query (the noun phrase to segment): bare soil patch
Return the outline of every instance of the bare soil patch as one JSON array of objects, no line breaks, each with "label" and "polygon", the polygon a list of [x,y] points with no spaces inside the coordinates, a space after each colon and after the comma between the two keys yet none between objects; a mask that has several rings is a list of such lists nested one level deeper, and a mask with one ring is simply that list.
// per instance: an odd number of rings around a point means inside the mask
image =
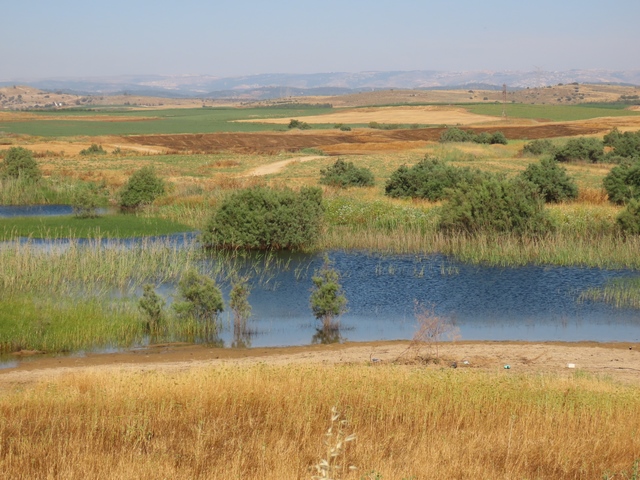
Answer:
[{"label": "bare soil patch", "polygon": [[[210,153],[217,152],[256,153],[274,154],[285,151],[293,152],[308,148],[319,148],[332,153],[367,153],[376,150],[402,150],[416,148],[428,142],[437,142],[445,128],[425,128],[419,129],[380,130],[370,129],[355,129],[350,132],[330,131],[227,133],[164,135],[143,135],[122,137],[121,142],[130,144],[160,147],[171,150]],[[479,127],[466,127],[470,131],[492,133],[498,131],[503,132],[509,140],[518,140],[600,134],[607,132],[615,125],[640,125],[640,118],[632,117],[590,120],[589,121],[535,124],[524,124],[508,122],[497,122]]]},{"label": "bare soil patch", "polygon": [[[21,362],[16,368],[0,370],[0,384],[17,384],[35,382],[73,371],[99,369],[144,371],[148,370],[179,371],[201,366],[213,366],[226,364],[241,365],[251,365],[262,363],[271,365],[304,364],[330,365],[341,364],[370,364],[375,365],[389,363],[422,364],[430,368],[454,368],[465,368],[489,371],[506,371],[510,374],[535,373],[547,372],[562,375],[571,375],[578,371],[594,375],[604,375],[618,381],[633,383],[640,383],[640,343],[600,343],[590,342],[570,343],[548,342],[538,343],[516,342],[463,342],[441,344],[439,350],[441,361],[437,363],[425,363],[409,350],[410,342],[398,341],[394,342],[372,342],[273,348],[225,349],[186,345],[159,345],[146,349],[110,354],[92,354],[82,357],[32,358]],[[420,354],[424,356],[428,353],[424,348]]]}]

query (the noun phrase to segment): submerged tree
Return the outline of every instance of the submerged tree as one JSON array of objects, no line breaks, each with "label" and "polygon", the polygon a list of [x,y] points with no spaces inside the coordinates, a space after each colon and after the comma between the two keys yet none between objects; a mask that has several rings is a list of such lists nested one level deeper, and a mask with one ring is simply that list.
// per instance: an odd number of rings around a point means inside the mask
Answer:
[{"label": "submerged tree", "polygon": [[310,297],[310,305],[313,313],[317,320],[321,320],[323,325],[323,329],[337,329],[338,327],[332,320],[346,311],[347,300],[340,283],[340,275],[338,271],[333,268],[328,256],[325,256],[323,265],[320,269],[316,270],[312,279],[313,284],[312,293]]},{"label": "submerged tree", "polygon": [[213,321],[217,320],[218,314],[224,310],[224,304],[220,290],[213,279],[194,270],[189,270],[181,279],[178,286],[178,290],[183,300],[174,303],[173,307],[180,317],[192,318],[204,322]]},{"label": "submerged tree", "polygon": [[156,293],[153,285],[149,284],[145,284],[143,287],[143,294],[139,301],[138,305],[145,317],[145,330],[149,333],[154,333],[158,331],[163,323],[164,319],[164,311],[165,301]]}]

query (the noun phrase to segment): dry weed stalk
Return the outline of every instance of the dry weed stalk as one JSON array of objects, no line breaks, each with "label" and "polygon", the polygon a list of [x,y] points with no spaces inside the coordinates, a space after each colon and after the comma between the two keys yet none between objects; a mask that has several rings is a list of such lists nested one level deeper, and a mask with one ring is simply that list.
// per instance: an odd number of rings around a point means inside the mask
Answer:
[{"label": "dry weed stalk", "polygon": [[[356,438],[355,432],[347,435],[348,423],[346,419],[340,419],[342,415],[334,405],[331,410],[331,417],[330,426],[325,434],[325,438],[323,442],[326,448],[325,458],[321,459],[314,467],[316,471],[316,475],[311,476],[313,480],[319,480],[323,479],[330,480],[340,480],[338,475],[345,472],[346,451],[347,444]],[[346,470],[351,471],[356,470],[356,466],[350,465]],[[341,457],[341,465],[337,464]]]},{"label": "dry weed stalk", "polygon": [[413,359],[421,358],[422,348],[427,347],[428,353],[428,359],[432,358],[439,362],[439,346],[440,342],[445,340],[454,341],[459,337],[459,329],[452,322],[445,318],[436,315],[432,307],[425,306],[416,301],[414,306],[417,328],[408,347],[398,358],[399,359],[411,351]]}]

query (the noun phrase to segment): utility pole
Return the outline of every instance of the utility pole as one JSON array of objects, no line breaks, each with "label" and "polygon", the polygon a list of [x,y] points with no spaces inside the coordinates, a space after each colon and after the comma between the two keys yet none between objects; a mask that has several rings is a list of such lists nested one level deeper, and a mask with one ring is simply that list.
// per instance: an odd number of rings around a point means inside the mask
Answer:
[{"label": "utility pole", "polygon": [[503,84],[502,95],[502,116],[503,120],[507,120],[506,106],[507,100],[507,88],[506,84]]}]

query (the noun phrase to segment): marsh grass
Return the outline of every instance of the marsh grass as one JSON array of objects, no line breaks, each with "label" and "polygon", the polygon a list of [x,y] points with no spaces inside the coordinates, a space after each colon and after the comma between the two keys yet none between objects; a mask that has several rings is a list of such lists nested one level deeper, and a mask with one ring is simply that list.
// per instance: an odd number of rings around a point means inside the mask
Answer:
[{"label": "marsh grass", "polygon": [[629,308],[640,309],[640,279],[634,278],[632,279],[625,279],[615,280],[610,282],[602,288],[589,289],[579,295],[579,301],[587,301],[604,302],[619,308]]},{"label": "marsh grass", "polygon": [[508,371],[489,373],[476,371],[384,365],[372,366],[265,366],[236,367],[219,365],[214,368],[151,370],[138,368],[72,373],[30,384],[5,387],[0,396],[0,468],[5,478],[84,478],[155,479],[161,476],[178,479],[205,478],[227,479],[246,478],[281,479],[309,478],[328,447],[321,442],[327,428],[327,416],[336,405],[358,437],[349,446],[347,462],[358,466],[359,471],[345,474],[343,479],[358,479],[369,470],[384,479],[421,478],[601,478],[606,473],[629,472],[640,453],[640,395],[637,386],[623,386],[591,376],[518,375]]},{"label": "marsh grass", "polygon": [[124,215],[115,215],[111,214],[92,218],[80,218],[73,216],[28,217],[0,219],[0,241],[12,240],[21,237],[37,239],[59,239],[70,238],[74,239],[87,238],[121,238],[145,236],[165,235],[188,232],[193,229],[190,226],[162,218],[147,217],[132,214]]}]

